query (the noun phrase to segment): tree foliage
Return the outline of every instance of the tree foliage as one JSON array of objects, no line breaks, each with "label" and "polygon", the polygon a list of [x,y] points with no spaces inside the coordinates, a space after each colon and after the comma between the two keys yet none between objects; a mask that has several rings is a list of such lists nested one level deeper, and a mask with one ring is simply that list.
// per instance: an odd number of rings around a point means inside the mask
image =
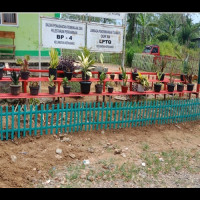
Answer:
[{"label": "tree foliage", "polygon": [[161,55],[169,55],[177,57],[177,55],[181,56],[182,58],[186,58],[187,54],[190,53],[190,55],[198,55],[199,50],[198,49],[193,41],[194,38],[198,38],[200,33],[200,23],[193,23],[192,20],[191,15],[187,13],[186,14],[182,13],[137,13],[128,13],[127,24],[126,47],[126,62],[130,67],[132,58],[134,53],[141,53],[145,46],[146,45],[156,44],[160,46]]}]

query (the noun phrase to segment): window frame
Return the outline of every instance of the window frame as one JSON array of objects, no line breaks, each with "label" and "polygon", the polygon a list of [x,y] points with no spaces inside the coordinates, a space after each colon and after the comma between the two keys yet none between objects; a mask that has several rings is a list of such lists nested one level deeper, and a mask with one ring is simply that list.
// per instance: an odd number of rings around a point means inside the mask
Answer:
[{"label": "window frame", "polygon": [[16,16],[16,23],[4,23],[6,22],[3,23],[4,16],[2,15],[5,14],[12,14],[10,13],[6,13],[0,12],[1,17],[0,26],[18,26],[18,13],[14,13]]},{"label": "window frame", "polygon": [[[153,47],[152,51],[152,54],[153,53],[158,53],[158,49],[158,47]],[[156,52],[153,52],[155,50],[157,50]]]}]

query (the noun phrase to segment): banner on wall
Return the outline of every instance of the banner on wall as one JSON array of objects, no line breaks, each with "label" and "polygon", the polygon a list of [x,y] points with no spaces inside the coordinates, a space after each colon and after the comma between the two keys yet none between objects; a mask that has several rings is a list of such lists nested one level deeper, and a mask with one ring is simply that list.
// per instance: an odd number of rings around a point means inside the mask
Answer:
[{"label": "banner on wall", "polygon": [[123,49],[123,36],[124,28],[122,27],[111,26],[107,25],[87,24],[87,48],[91,50],[92,51],[98,52],[117,53],[122,53]]},{"label": "banner on wall", "polygon": [[57,19],[42,18],[42,47],[53,48],[69,49],[78,50],[82,47],[85,46],[85,29],[86,25],[85,23],[73,22]]}]

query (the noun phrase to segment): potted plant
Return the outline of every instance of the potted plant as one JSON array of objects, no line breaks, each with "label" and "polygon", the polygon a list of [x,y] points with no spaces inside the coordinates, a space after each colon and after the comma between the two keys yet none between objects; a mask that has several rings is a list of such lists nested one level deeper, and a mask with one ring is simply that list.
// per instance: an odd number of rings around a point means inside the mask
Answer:
[{"label": "potted plant", "polygon": [[112,80],[114,80],[115,76],[115,74],[114,73],[110,74],[111,81]]},{"label": "potted plant", "polygon": [[95,85],[95,89],[96,93],[102,93],[103,87],[103,81],[105,80],[106,76],[107,75],[103,72],[102,72],[99,78],[101,80]]},{"label": "potted plant", "polygon": [[0,65],[0,80],[2,80],[3,76],[3,70],[5,66],[3,62],[1,62]]},{"label": "potted plant", "polygon": [[62,70],[64,72],[63,75],[58,75],[61,77],[67,77],[68,80],[72,80],[71,79],[73,75],[73,73],[75,69],[76,68],[74,64],[75,60],[70,58],[65,57],[61,57],[61,58],[57,67],[57,70]]},{"label": "potted plant", "polygon": [[188,62],[187,69],[187,75],[184,76],[184,81],[187,85],[187,91],[193,91],[194,85],[192,82],[193,82],[193,72],[194,68],[193,70],[194,67],[192,63],[189,64]]},{"label": "potted plant", "polygon": [[91,66],[95,62],[93,58],[92,60],[90,57],[89,51],[84,50],[85,54],[85,56],[83,52],[82,51],[81,56],[78,56],[80,64],[81,69],[76,69],[75,72],[80,72],[81,70],[82,74],[82,80],[84,80],[80,82],[81,88],[81,93],[85,94],[89,94],[90,90],[90,87],[92,82],[90,81],[88,81],[92,75],[91,71],[89,71],[95,68]]},{"label": "potted plant", "polygon": [[110,81],[111,82],[107,82],[106,85],[107,88],[109,93],[112,93],[114,89],[114,82]]},{"label": "potted plant", "polygon": [[93,82],[90,81],[83,81],[79,82],[81,86],[81,93],[85,94],[89,94],[90,92],[91,83]]},{"label": "potted plant", "polygon": [[80,61],[81,67],[81,68],[74,71],[76,72],[80,72],[81,70],[82,74],[82,80],[89,80],[90,78],[91,77],[92,77],[91,69],[93,69],[95,68],[91,66],[94,62],[94,60],[90,60],[90,56],[85,56],[83,53],[83,51],[80,57],[79,55],[78,57]]},{"label": "potted plant", "polygon": [[19,80],[20,74],[17,74],[14,70],[12,71],[11,72],[11,77],[12,83],[10,84],[11,94],[14,95],[19,95],[20,93],[20,89],[21,85],[19,85]]},{"label": "potted plant", "polygon": [[59,63],[59,59],[57,50],[53,48],[52,47],[49,53],[50,57],[49,75],[49,77],[52,75],[54,75],[54,80],[58,79],[57,78],[57,67]]},{"label": "potted plant", "polygon": [[16,64],[20,65],[21,67],[20,73],[21,77],[21,79],[26,80],[28,80],[30,73],[29,68],[28,70],[29,65],[28,61],[30,60],[30,56],[29,55],[25,55],[24,58],[24,60],[23,60],[20,58],[18,58]]},{"label": "potted plant", "polygon": [[161,61],[159,57],[158,60],[158,61],[161,63],[157,65],[159,65],[159,70],[157,70],[157,74],[161,75],[160,76],[160,81],[163,81],[165,76],[164,69],[166,68],[167,64],[167,58],[163,57],[161,57]]},{"label": "potted plant", "polygon": [[49,80],[49,84],[48,88],[49,90],[49,94],[55,94],[56,87],[54,81],[54,75],[52,75],[47,79]]},{"label": "potted plant", "polygon": [[[123,77],[122,73],[118,73],[120,74],[118,76],[119,80],[123,80],[122,75]],[[122,72],[121,67],[119,67],[119,71]]]},{"label": "potted plant", "polygon": [[173,74],[174,65],[171,66],[170,76],[169,83],[167,83],[167,86],[168,92],[173,92],[175,87],[174,81]]},{"label": "potted plant", "polygon": [[[135,69],[132,71],[132,80],[136,80],[137,75],[138,77],[137,68],[133,68]],[[132,69],[131,68],[131,70],[132,70]]]},{"label": "potted plant", "polygon": [[177,90],[178,92],[182,92],[184,89],[184,84],[180,82],[181,83],[177,83]]},{"label": "potted plant", "polygon": [[71,86],[69,86],[69,82],[67,78],[68,77],[64,77],[62,80],[62,82],[64,94],[69,94],[71,89]]},{"label": "potted plant", "polygon": [[99,71],[98,72],[98,77],[99,79],[101,74],[103,71],[106,75],[104,64],[104,57],[102,53],[100,55],[100,61],[102,65],[102,69]]},{"label": "potted plant", "polygon": [[124,67],[120,67],[122,74],[122,80],[123,80],[121,88],[122,89],[122,93],[127,93],[128,89],[128,86],[126,85],[127,83],[128,77],[126,73],[126,69]]},{"label": "potted plant", "polygon": [[144,92],[146,88],[150,87],[149,86],[148,77],[144,75],[142,75],[139,71],[138,73],[138,77],[136,77],[136,81],[138,81],[138,85],[137,90],[139,92]]},{"label": "potted plant", "polygon": [[187,83],[187,91],[193,91],[194,85],[192,82],[193,80],[193,72],[189,73],[187,73],[189,74],[185,76],[185,78],[187,81],[186,85]]},{"label": "potted plant", "polygon": [[[158,82],[154,83],[154,91],[156,92],[160,92],[162,85],[162,83],[161,82]],[[162,74],[158,73],[157,74],[158,80],[160,81]]]},{"label": "potted plant", "polygon": [[30,82],[29,86],[30,90],[30,94],[33,95],[38,95],[39,89],[40,87],[38,82],[37,81],[33,81],[31,82]]},{"label": "potted plant", "polygon": [[180,80],[183,81],[184,81],[186,76],[187,76],[189,68],[189,53],[184,61],[183,59],[182,70],[182,74],[180,76]]},{"label": "potted plant", "polygon": [[95,63],[95,60],[91,57],[91,53],[90,53],[89,49],[88,49],[85,47],[80,47],[82,50],[80,55],[78,55],[79,63],[80,65],[80,69],[75,69],[75,72],[82,72],[82,80],[89,80],[92,75],[91,70],[95,68],[95,67],[91,66]]}]

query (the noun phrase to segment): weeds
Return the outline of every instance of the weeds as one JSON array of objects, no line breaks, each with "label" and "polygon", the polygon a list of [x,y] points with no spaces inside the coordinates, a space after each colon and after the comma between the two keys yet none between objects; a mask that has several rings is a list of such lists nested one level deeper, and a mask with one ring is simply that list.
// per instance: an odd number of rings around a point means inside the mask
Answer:
[{"label": "weeds", "polygon": [[[189,151],[177,150],[163,151],[159,153],[152,153],[149,149],[149,145],[146,143],[142,143],[142,152],[140,155],[141,160],[147,165],[143,166],[137,163],[137,165],[131,160],[122,164],[118,164],[118,160],[112,157],[108,159],[100,160],[93,166],[86,166],[82,164],[72,164],[66,168],[67,174],[64,176],[67,180],[67,184],[60,187],[79,187],[79,184],[86,184],[92,187],[95,183],[99,183],[102,181],[115,181],[132,182],[136,184],[141,187],[147,187],[151,184],[160,184],[159,176],[180,171],[183,169],[193,173],[200,173],[200,168],[195,167],[199,165],[200,153],[196,151]],[[84,169],[87,171],[86,178],[81,180],[80,178]],[[53,169],[49,169],[49,174],[53,177],[55,177],[55,173]],[[89,176],[92,176],[94,180],[92,182],[89,178]],[[164,180],[160,180],[163,181],[162,185],[166,184]],[[179,182],[175,183],[179,185]],[[195,165],[193,164],[195,160]]]}]

